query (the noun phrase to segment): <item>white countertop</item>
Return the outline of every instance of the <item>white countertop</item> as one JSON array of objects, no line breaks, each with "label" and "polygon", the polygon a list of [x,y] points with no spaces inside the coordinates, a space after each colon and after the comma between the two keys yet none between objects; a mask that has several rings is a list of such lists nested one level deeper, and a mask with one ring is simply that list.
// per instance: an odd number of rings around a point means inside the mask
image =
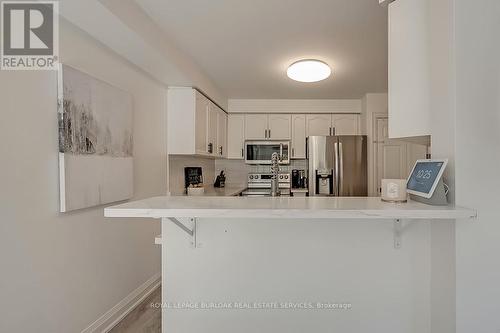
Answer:
[{"label": "white countertop", "polygon": [[[212,186],[206,186],[204,187],[205,189],[203,195],[198,196],[194,196],[194,197],[207,196],[222,196],[220,197],[229,196],[237,196],[247,188],[244,186],[228,186],[221,188],[216,188]],[[185,193],[173,193],[172,196],[187,196],[187,194]]]},{"label": "white countertop", "polygon": [[312,219],[432,219],[466,219],[476,217],[476,212],[471,209],[449,206],[432,206],[413,201],[398,204],[382,202],[379,197],[243,197],[235,197],[201,196],[197,197],[179,196],[164,196],[130,202],[106,208],[104,212],[106,217],[149,217],[153,218],[172,217],[227,218],[283,218]]}]

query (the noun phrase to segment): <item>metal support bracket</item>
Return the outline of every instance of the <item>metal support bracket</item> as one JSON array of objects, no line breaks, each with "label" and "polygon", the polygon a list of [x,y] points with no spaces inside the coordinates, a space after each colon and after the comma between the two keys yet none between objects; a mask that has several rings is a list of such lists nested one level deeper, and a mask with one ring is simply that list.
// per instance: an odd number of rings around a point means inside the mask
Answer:
[{"label": "metal support bracket", "polygon": [[197,219],[195,218],[189,218],[189,222],[190,221],[192,225],[191,229],[181,222],[176,218],[172,217],[167,218],[190,236],[192,241],[191,242],[193,247],[196,248],[197,246],[197,237],[196,233],[197,223]]},{"label": "metal support bracket", "polygon": [[401,219],[395,219],[393,223],[393,230],[394,248],[396,249],[400,249],[401,247],[402,240],[401,239],[402,227],[402,223]]}]

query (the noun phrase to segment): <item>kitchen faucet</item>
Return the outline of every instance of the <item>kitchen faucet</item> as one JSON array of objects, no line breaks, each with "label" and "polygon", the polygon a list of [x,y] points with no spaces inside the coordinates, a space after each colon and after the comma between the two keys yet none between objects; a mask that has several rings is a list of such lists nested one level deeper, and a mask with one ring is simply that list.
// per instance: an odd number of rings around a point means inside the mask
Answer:
[{"label": "kitchen faucet", "polygon": [[273,152],[271,158],[271,163],[272,161],[271,168],[271,196],[280,196],[281,194],[280,190],[279,189],[279,181],[278,177],[279,173],[279,162],[281,161],[281,157],[277,152]]}]

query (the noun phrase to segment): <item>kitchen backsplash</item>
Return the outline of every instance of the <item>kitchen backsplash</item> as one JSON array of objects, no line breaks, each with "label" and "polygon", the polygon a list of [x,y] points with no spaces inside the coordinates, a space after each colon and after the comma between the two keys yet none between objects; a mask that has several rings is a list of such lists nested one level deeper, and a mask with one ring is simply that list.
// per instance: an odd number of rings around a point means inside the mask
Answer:
[{"label": "kitchen backsplash", "polygon": [[213,185],[215,178],[215,160],[213,159],[198,157],[175,155],[169,155],[169,190],[172,195],[176,195],[183,194],[185,189],[184,178],[184,167],[202,167],[202,172],[205,185]]},{"label": "kitchen backsplash", "polygon": [[[209,158],[198,157],[178,155],[169,155],[169,190],[172,195],[184,194],[184,167],[202,167],[204,182],[205,186],[212,186],[216,177],[223,169],[226,175],[226,186],[246,186],[248,173],[270,173],[270,165],[249,165],[245,164],[244,160],[216,160]],[[291,160],[289,165],[280,165],[281,171],[290,172],[294,169],[307,169],[307,160]]]},{"label": "kitchen backsplash", "polygon": [[[233,186],[246,186],[248,173],[270,173],[270,165],[249,165],[245,164],[244,160],[215,160],[215,173],[219,174],[221,170],[224,170],[226,175],[226,184]],[[290,172],[294,169],[307,169],[307,160],[303,159],[304,160],[291,160],[289,165],[281,165],[279,170],[286,172]]]}]

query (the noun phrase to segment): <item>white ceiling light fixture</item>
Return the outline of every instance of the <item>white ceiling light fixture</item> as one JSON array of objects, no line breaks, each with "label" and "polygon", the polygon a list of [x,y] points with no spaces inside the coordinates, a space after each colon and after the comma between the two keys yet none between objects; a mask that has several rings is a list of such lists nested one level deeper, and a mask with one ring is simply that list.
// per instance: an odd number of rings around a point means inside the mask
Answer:
[{"label": "white ceiling light fixture", "polygon": [[313,59],[307,59],[295,62],[288,67],[287,72],[287,76],[293,80],[301,82],[306,82],[308,83],[321,81],[327,79],[331,74],[331,69],[328,64],[322,61]]}]

